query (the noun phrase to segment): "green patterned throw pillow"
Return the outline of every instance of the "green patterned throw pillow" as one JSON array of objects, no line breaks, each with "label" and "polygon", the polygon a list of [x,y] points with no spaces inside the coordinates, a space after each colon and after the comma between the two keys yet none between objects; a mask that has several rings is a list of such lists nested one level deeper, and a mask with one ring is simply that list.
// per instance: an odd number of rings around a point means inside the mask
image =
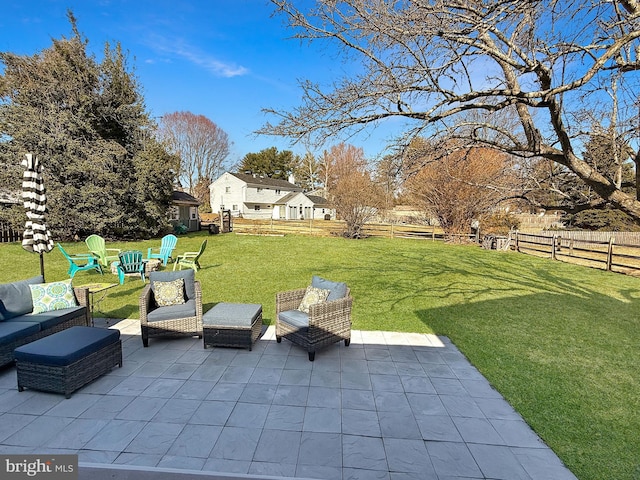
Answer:
[{"label": "green patterned throw pillow", "polygon": [[308,286],[305,292],[305,294],[298,309],[300,311],[305,313],[309,313],[309,306],[326,301],[327,298],[331,290],[322,289],[311,286]]},{"label": "green patterned throw pillow", "polygon": [[33,306],[33,314],[35,314],[79,306],[71,284],[71,279],[64,281],[29,285]]},{"label": "green patterned throw pillow", "polygon": [[180,278],[175,280],[167,282],[160,282],[158,281],[154,282],[154,295],[157,306],[168,306],[181,304],[185,304],[184,291],[184,279]]}]

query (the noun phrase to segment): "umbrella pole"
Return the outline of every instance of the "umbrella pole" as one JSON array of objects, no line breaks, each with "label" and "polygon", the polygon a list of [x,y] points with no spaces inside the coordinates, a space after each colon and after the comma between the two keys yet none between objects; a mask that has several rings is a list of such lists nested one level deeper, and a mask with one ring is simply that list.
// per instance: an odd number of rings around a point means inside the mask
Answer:
[{"label": "umbrella pole", "polygon": [[44,257],[42,252],[39,253],[40,261],[40,266],[41,274],[43,278],[43,282],[45,282],[45,278],[44,261]]}]

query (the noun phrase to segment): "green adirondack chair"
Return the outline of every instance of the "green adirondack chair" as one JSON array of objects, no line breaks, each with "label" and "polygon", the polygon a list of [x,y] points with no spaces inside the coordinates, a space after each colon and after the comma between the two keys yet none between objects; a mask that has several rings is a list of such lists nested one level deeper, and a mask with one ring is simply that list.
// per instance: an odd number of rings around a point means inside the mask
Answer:
[{"label": "green adirondack chair", "polygon": [[177,236],[170,234],[163,237],[161,241],[161,245],[158,250],[158,248],[148,248],[147,259],[161,259],[163,266],[166,266],[170,258],[172,258],[172,253],[176,246],[177,242]]},{"label": "green adirondack chair", "polygon": [[[121,251],[120,249],[106,248],[105,239],[95,234],[93,234],[86,238],[85,242],[90,252],[98,259],[98,263],[104,267],[108,267],[110,262],[118,260],[118,255]],[[113,252],[115,253],[108,253]]]},{"label": "green adirondack chair", "polygon": [[205,249],[207,245],[207,240],[204,240],[201,245],[199,252],[186,252],[176,258],[173,270],[176,270],[176,266],[180,271],[183,267],[187,268],[191,268],[195,271],[201,268],[199,260]]},{"label": "green adirondack chair", "polygon": [[91,254],[83,254],[69,255],[59,243],[57,243],[57,247],[70,264],[67,273],[72,280],[76,272],[83,271],[95,270],[101,274],[103,274],[101,266],[97,261],[97,259]]},{"label": "green adirondack chair", "polygon": [[117,269],[120,285],[124,284],[125,275],[131,273],[140,274],[142,282],[145,282],[145,267],[146,263],[143,259],[143,255],[141,251],[135,250],[118,253],[118,259]]}]

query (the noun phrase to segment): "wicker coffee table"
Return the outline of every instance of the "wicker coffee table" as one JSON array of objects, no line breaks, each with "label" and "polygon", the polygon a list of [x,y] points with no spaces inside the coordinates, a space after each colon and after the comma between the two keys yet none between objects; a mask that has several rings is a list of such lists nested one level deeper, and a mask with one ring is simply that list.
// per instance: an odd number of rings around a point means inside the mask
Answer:
[{"label": "wicker coffee table", "polygon": [[262,326],[262,306],[258,304],[244,304],[220,302],[203,315],[203,338],[204,348],[218,346],[248,348],[250,350],[261,334]]}]

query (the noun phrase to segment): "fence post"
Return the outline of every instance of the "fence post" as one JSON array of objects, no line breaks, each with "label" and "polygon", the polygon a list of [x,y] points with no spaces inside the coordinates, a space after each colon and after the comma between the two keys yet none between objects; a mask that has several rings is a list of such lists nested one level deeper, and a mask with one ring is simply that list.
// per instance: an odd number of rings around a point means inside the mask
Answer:
[{"label": "fence post", "polygon": [[551,259],[556,260],[556,250],[557,236],[554,234],[552,238],[552,244],[551,255]]},{"label": "fence post", "polygon": [[612,266],[613,246],[615,241],[615,237],[610,237],[609,242],[607,255],[606,270],[609,271],[611,270]]}]

